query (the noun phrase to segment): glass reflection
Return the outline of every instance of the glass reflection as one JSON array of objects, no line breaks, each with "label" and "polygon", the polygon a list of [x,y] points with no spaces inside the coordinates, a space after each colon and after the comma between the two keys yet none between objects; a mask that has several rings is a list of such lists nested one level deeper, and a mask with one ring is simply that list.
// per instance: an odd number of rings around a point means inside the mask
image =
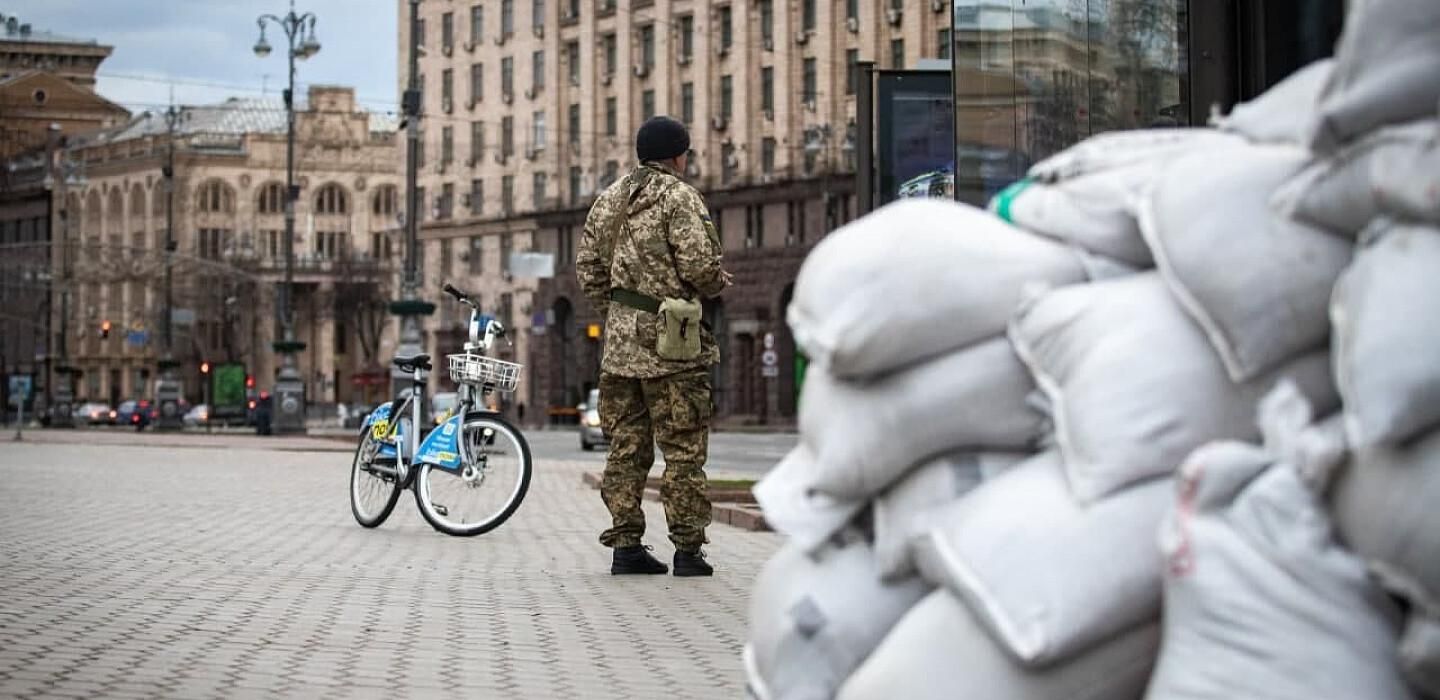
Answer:
[{"label": "glass reflection", "polygon": [[1031,164],[1094,134],[1107,130],[1187,125],[1185,33],[1187,0],[954,0],[954,38],[957,148],[956,187],[962,200],[979,205],[1020,177]]}]

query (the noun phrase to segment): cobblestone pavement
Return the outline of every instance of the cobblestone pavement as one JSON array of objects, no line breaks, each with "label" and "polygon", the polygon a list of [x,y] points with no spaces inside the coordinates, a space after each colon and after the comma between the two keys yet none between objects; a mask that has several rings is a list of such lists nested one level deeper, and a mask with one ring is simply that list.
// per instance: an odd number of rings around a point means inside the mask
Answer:
[{"label": "cobblestone pavement", "polygon": [[[355,525],[348,505],[349,456],[329,441],[215,436],[203,438],[34,431],[0,453],[0,697],[206,697],[735,698],[744,695],[740,654],[751,584],[760,565],[780,545],[777,536],[714,526],[708,551],[718,570],[714,579],[609,576],[608,553],[595,539],[607,516],[596,492],[579,485],[585,462],[541,461],[529,495],[516,517],[491,534],[455,539],[430,530],[406,493],[389,521],[376,531]],[[666,560],[671,553],[658,505],[647,503],[648,541]]]}]

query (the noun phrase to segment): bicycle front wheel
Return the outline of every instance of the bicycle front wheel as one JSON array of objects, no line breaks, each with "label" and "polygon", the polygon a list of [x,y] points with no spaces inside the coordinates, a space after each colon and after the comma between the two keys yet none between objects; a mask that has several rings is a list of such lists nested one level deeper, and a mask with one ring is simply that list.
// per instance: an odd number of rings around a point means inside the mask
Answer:
[{"label": "bicycle front wheel", "polygon": [[393,460],[387,474],[384,467],[375,465],[380,443],[374,440],[369,428],[363,430],[353,459],[350,490],[352,513],[359,524],[367,528],[375,528],[387,519],[397,503],[401,487],[394,473]]},{"label": "bicycle front wheel", "polygon": [[519,431],[494,415],[475,412],[467,415],[461,427],[465,460],[460,469],[452,471],[426,463],[418,466],[415,494],[418,507],[425,519],[437,530],[453,536],[474,536],[490,531],[507,520],[518,508],[528,489],[532,473],[531,455],[528,445]]}]

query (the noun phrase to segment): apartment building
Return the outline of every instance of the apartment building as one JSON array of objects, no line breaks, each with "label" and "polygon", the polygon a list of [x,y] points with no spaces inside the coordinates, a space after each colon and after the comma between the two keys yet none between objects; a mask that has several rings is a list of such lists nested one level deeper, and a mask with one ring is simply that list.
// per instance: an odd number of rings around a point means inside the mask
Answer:
[{"label": "apartment building", "polygon": [[[423,93],[422,228],[427,296],[445,279],[479,292],[484,304],[518,329],[511,357],[527,364],[527,373],[513,403],[526,403],[528,420],[569,414],[598,379],[600,318],[578,292],[572,262],[588,206],[594,195],[634,166],[633,133],[648,116],[667,113],[690,126],[693,152],[687,178],[705,193],[737,282],[710,311],[725,360],[714,376],[719,414],[732,419],[792,419],[803,367],[782,320],[789,289],[806,251],[829,230],[853,217],[855,81],[848,66],[865,59],[886,67],[912,67],[921,58],[946,58],[950,41],[948,4],[934,0],[879,2],[868,0],[422,0],[419,42]],[[458,347],[461,313],[445,303],[426,328],[431,353]],[[528,278],[510,274],[510,253],[528,251],[555,255],[554,277]],[[398,54],[404,67],[409,45],[408,0],[397,0],[401,31]],[[766,349],[775,352],[774,370],[765,370]]]}]

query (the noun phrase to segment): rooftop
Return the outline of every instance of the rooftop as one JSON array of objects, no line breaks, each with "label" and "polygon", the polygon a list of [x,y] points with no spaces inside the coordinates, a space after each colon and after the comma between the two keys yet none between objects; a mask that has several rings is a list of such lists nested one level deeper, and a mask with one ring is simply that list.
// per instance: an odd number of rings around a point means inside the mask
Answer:
[{"label": "rooftop", "polygon": [[0,13],[0,42],[6,41],[44,43],[88,45],[99,46],[98,41],[94,39],[84,39],[62,35],[47,31],[35,29],[29,23],[24,23],[15,15]]}]

